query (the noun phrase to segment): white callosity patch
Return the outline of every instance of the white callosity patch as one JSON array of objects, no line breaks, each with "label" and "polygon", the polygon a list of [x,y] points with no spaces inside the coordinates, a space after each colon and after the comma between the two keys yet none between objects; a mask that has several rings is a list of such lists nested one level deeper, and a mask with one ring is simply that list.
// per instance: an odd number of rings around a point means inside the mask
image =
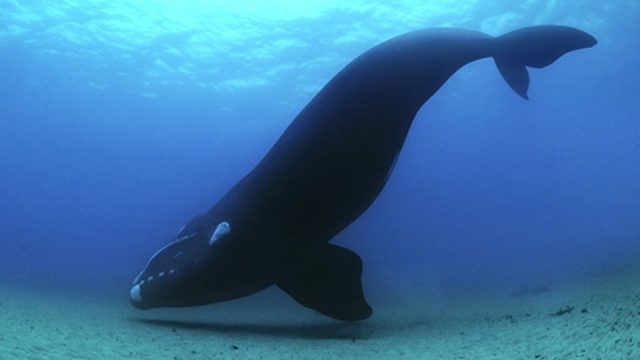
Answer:
[{"label": "white callosity patch", "polygon": [[[146,283],[154,282],[167,276],[174,276],[177,272],[174,268],[162,271],[161,271],[154,275],[150,275],[145,278],[142,278],[152,261],[161,253],[172,245],[194,236],[198,233],[193,233],[180,237],[158,250],[149,260],[141,273],[134,279],[130,293],[130,298],[136,302],[141,302],[142,300],[140,293],[141,291],[141,287]],[[213,244],[215,241],[231,232],[231,227],[229,223],[224,221],[219,223],[211,236],[209,240],[209,244]],[[172,256],[176,258],[185,254],[181,250]],[[185,227],[183,227],[178,232],[177,236],[181,234]]]},{"label": "white callosity patch", "polygon": [[140,285],[136,285],[132,287],[130,291],[130,299],[136,302],[141,302],[142,300],[140,292]]},{"label": "white callosity patch", "polygon": [[186,224],[184,225],[180,228],[176,234],[176,237],[185,229],[186,225]]},{"label": "white callosity patch", "polygon": [[198,233],[194,233],[192,234],[186,235],[176,239],[175,242],[178,242],[183,241],[187,239],[196,235]]},{"label": "white callosity patch", "polygon": [[[196,233],[183,236],[166,245],[154,253],[148,261],[143,269],[136,277],[133,282],[133,284],[137,284],[140,280],[142,276],[146,271],[149,265],[153,260],[156,256],[165,250],[172,245],[179,242],[187,239],[196,235]],[[186,226],[185,224],[178,232],[176,235],[177,236],[183,231]],[[180,252],[173,256],[174,258],[179,256],[183,254],[183,252]]]},{"label": "white callosity patch", "polygon": [[226,235],[231,232],[231,227],[229,223],[225,221],[224,221],[220,223],[219,223],[209,240],[209,244],[211,245],[220,238]]}]

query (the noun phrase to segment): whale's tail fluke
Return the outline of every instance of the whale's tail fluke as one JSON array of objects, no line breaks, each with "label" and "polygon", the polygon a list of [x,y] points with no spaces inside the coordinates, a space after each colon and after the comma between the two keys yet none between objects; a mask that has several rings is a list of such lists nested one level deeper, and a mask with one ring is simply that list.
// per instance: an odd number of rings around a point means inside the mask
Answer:
[{"label": "whale's tail fluke", "polygon": [[552,63],[566,53],[575,50],[594,46],[598,42],[595,38],[587,33],[574,28],[563,26],[546,25],[527,27],[511,32],[496,38],[497,46],[493,57],[500,73],[514,91],[524,98],[528,99],[527,91],[529,86],[529,75],[526,67],[542,68]]}]

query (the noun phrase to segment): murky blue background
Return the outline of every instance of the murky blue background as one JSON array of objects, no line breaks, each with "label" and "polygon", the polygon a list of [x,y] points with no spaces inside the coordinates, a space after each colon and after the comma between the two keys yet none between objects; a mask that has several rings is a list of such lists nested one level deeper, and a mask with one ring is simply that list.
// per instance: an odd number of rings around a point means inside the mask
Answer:
[{"label": "murky blue background", "polygon": [[400,286],[451,293],[459,290],[508,289],[576,281],[638,259],[640,230],[640,56],[637,39],[640,10],[637,1],[492,1],[123,1],[2,1],[0,8],[0,280],[28,286],[101,291],[126,298],[130,282],[154,251],[168,242],[187,220],[208,208],[257,163],[295,115],[329,79],[359,53],[380,42],[407,31],[438,26],[461,27],[498,35],[526,25],[553,23],[580,27],[600,40],[596,48],[570,53],[546,69],[531,71],[530,101],[523,101],[507,87],[490,59],[470,64],[457,73],[419,113],[389,184],[369,211],[335,240],[363,255],[367,292]]}]

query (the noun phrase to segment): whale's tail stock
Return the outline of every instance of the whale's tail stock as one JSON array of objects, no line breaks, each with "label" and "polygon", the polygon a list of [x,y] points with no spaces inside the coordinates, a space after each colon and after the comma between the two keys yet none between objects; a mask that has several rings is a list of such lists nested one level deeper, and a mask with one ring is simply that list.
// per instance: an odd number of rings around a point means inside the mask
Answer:
[{"label": "whale's tail stock", "polygon": [[549,65],[566,53],[575,50],[591,47],[597,43],[596,39],[588,33],[571,27],[551,25],[525,27],[503,35],[496,38],[496,46],[493,57],[501,74],[511,88],[523,98],[528,99],[527,91],[529,86],[529,75],[526,67],[542,68]]}]

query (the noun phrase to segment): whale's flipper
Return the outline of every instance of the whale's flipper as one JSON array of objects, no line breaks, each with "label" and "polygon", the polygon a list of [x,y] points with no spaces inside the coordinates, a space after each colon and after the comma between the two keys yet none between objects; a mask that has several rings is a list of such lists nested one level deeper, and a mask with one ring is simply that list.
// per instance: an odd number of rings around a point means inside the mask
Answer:
[{"label": "whale's flipper", "polygon": [[547,25],[527,27],[511,32],[496,38],[496,47],[493,57],[500,72],[511,88],[523,98],[528,99],[527,91],[529,86],[529,75],[526,67],[542,68],[552,63],[566,53],[575,50],[594,46],[598,42],[595,38],[587,33],[574,28],[562,26]]},{"label": "whale's flipper", "polygon": [[301,304],[328,316],[345,321],[354,321],[366,319],[372,314],[372,310],[365,300],[361,284],[362,262],[357,254],[344,248],[329,244],[323,244],[288,257],[281,271],[281,275],[276,283],[279,287]]}]

